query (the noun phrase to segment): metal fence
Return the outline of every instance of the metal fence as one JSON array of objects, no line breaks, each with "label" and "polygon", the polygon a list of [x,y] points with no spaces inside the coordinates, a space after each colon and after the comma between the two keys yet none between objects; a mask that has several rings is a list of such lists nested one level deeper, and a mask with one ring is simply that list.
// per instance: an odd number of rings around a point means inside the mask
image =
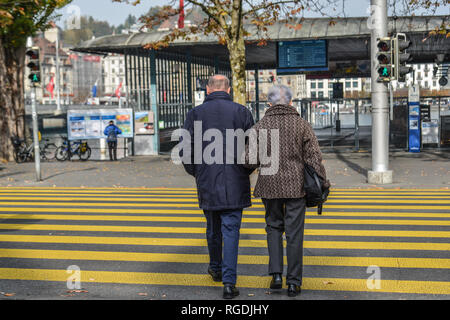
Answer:
[{"label": "metal fence", "polygon": [[[330,99],[310,99],[294,100],[293,104],[301,116],[312,125],[321,146],[325,150],[348,149],[357,150],[370,150],[372,145],[372,107],[370,98],[336,100]],[[423,139],[421,148],[430,148],[445,149],[450,148],[450,142],[448,137],[450,133],[450,128],[447,124],[450,120],[450,97],[423,97],[420,103],[422,107],[429,106],[430,115],[424,120],[437,122],[439,130],[437,134],[440,143],[427,143],[432,140]],[[408,102],[406,98],[393,98],[393,106],[390,111],[390,150],[408,150]],[[269,106],[266,100],[257,102],[248,102],[247,105],[256,120],[261,119]]]}]

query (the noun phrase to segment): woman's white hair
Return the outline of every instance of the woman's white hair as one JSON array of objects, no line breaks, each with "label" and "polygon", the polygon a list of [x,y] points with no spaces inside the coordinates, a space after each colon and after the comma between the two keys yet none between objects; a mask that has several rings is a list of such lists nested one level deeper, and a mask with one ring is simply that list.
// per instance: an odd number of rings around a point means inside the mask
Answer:
[{"label": "woman's white hair", "polygon": [[285,105],[290,104],[291,101],[293,96],[292,90],[288,87],[284,85],[276,85],[269,89],[268,96],[268,102],[272,105],[283,104]]}]

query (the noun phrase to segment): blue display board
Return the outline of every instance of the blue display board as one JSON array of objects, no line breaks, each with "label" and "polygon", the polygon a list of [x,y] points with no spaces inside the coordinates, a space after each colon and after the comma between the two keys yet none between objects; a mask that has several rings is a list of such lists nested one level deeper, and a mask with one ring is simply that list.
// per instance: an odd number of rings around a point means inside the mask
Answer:
[{"label": "blue display board", "polygon": [[328,49],[326,40],[302,40],[298,41],[283,41],[277,43],[277,68],[278,73],[293,71],[311,70],[315,70],[319,71],[328,70]]},{"label": "blue display board", "polygon": [[414,85],[409,88],[408,103],[408,108],[409,114],[408,118],[409,140],[408,147],[409,145],[409,152],[421,152],[421,121],[420,116],[421,118],[420,111],[420,90],[418,86]]},{"label": "blue display board", "polygon": [[68,136],[69,140],[82,140],[107,138],[104,134],[104,130],[111,120],[122,130],[122,134],[117,137],[122,138],[131,138],[134,136],[133,115],[133,109],[99,109],[97,110],[69,110],[67,114],[67,122]]}]

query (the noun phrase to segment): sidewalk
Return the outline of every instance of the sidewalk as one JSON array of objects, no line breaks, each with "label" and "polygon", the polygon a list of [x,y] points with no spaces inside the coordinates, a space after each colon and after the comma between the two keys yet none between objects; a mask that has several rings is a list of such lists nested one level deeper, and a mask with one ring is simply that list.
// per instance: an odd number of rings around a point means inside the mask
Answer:
[{"label": "sidewalk", "polygon": [[[104,161],[41,162],[43,182],[36,182],[34,163],[17,164],[13,163],[0,163],[0,187],[131,187],[142,188],[146,187],[195,188],[195,182],[193,178],[185,173],[183,167],[172,163],[169,156],[155,156],[151,157],[133,157],[116,162]],[[416,154],[402,152],[390,153],[390,167],[394,172],[394,184],[380,186],[367,184],[367,171],[371,169],[371,153],[324,153],[323,157],[328,176],[334,188],[450,188],[450,152],[442,152],[429,151]],[[252,174],[253,186],[256,181],[256,174]]]}]

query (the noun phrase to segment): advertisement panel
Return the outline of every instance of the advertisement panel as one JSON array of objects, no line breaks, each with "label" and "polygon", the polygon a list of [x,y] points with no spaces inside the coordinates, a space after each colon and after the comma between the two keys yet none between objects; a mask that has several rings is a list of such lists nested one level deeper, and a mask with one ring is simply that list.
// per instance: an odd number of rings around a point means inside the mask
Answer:
[{"label": "advertisement panel", "polygon": [[122,138],[132,138],[134,133],[133,122],[133,109],[98,109],[96,110],[69,110],[67,114],[68,140],[82,140],[106,138],[107,137],[103,134],[104,130],[108,125],[111,120],[122,130],[122,134],[117,137]]},{"label": "advertisement panel", "polygon": [[418,85],[413,85],[409,88],[408,103],[409,119],[408,123],[409,131],[409,152],[420,152],[421,147],[420,120],[420,93]]},{"label": "advertisement panel", "polygon": [[143,111],[141,112],[135,112],[135,134],[138,135],[151,135],[155,133],[154,122],[154,113],[150,111]]}]

